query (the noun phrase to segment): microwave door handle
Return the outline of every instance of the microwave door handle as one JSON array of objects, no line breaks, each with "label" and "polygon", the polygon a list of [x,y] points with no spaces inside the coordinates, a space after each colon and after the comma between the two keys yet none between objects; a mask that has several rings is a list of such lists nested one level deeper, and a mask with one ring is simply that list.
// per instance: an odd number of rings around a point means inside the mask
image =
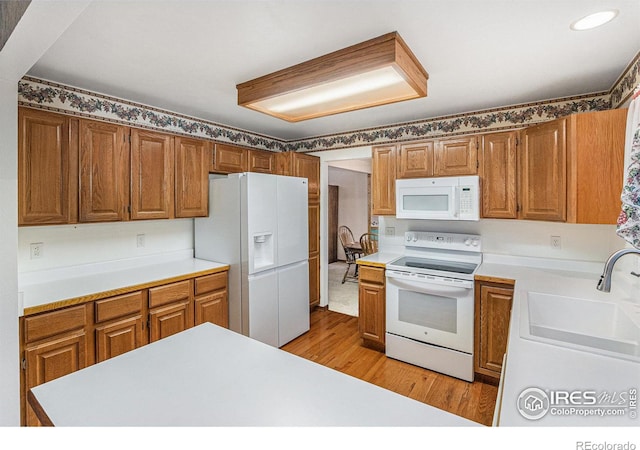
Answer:
[{"label": "microwave door handle", "polygon": [[458,294],[464,294],[472,287],[446,286],[420,282],[414,282],[396,279],[388,280],[399,288],[403,288],[417,292],[427,294],[447,294],[451,295]]}]

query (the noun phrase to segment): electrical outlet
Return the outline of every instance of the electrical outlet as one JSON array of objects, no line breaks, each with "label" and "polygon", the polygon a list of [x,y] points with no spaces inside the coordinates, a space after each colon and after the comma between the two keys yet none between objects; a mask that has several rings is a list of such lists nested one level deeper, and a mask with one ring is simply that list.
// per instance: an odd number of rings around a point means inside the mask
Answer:
[{"label": "electrical outlet", "polygon": [[561,248],[561,237],[559,236],[551,236],[550,241],[551,248],[556,250],[560,250]]},{"label": "electrical outlet", "polygon": [[38,243],[31,243],[30,246],[30,259],[38,259],[43,257],[43,249],[44,243],[40,242]]},{"label": "electrical outlet", "polygon": [[385,235],[388,236],[395,236],[395,228],[393,227],[385,227]]},{"label": "electrical outlet", "polygon": [[136,238],[137,247],[140,248],[144,248],[145,246],[145,234],[138,234]]}]

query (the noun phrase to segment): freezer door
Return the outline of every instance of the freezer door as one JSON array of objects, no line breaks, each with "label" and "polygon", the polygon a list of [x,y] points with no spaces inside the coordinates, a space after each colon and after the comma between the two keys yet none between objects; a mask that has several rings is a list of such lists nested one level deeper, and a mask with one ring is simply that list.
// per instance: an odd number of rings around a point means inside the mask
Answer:
[{"label": "freezer door", "polygon": [[276,270],[269,270],[248,277],[248,317],[249,331],[248,336],[267,344],[276,347],[278,346],[278,274]]},{"label": "freezer door", "polygon": [[308,182],[306,178],[297,177],[279,176],[277,180],[277,194],[278,200],[277,213],[278,219],[277,262],[278,268],[286,265],[308,259]]},{"label": "freezer door", "polygon": [[278,225],[277,204],[277,176],[257,173],[245,173],[244,197],[246,200],[243,206],[243,214],[246,218],[247,227],[245,237],[247,241],[247,263],[249,275],[273,268],[277,266]]},{"label": "freezer door", "polygon": [[279,295],[278,325],[279,332],[278,347],[282,346],[304,333],[310,329],[309,293],[308,272],[308,261],[306,261],[289,265],[278,269],[278,285]]}]

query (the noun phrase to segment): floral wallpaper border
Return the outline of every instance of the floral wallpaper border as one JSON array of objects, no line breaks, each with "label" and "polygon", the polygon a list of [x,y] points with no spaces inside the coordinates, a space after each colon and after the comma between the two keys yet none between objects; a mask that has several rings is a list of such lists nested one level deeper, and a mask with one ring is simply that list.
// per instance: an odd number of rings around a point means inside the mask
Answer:
[{"label": "floral wallpaper border", "polygon": [[455,115],[434,118],[405,123],[290,141],[286,141],[151,107],[32,77],[24,77],[18,84],[18,100],[21,105],[67,113],[209,139],[222,142],[274,151],[312,152],[419,139],[460,135],[485,131],[497,131],[516,128],[561,117],[572,113],[604,110],[618,107],[625,102],[640,83],[640,51],[618,79],[610,91],[503,107]]},{"label": "floral wallpaper border", "polygon": [[73,114],[153,129],[210,139],[217,141],[273,151],[282,151],[284,142],[270,137],[163,110],[51,82],[30,77],[23,77],[18,84],[18,103],[21,105]]}]

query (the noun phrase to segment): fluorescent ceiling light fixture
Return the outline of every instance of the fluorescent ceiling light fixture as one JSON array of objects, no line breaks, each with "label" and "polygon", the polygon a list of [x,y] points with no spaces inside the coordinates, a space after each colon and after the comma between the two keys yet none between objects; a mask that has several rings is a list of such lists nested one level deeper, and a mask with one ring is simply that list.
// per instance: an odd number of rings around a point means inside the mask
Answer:
[{"label": "fluorescent ceiling light fixture", "polygon": [[316,58],[277,72],[237,85],[239,105],[293,122],[416,98],[426,97],[428,75],[398,34],[393,32],[365,42]]},{"label": "fluorescent ceiling light fixture", "polygon": [[605,24],[611,21],[617,16],[618,12],[617,10],[608,10],[591,14],[580,19],[574,22],[570,26],[570,28],[577,31],[589,30]]}]

